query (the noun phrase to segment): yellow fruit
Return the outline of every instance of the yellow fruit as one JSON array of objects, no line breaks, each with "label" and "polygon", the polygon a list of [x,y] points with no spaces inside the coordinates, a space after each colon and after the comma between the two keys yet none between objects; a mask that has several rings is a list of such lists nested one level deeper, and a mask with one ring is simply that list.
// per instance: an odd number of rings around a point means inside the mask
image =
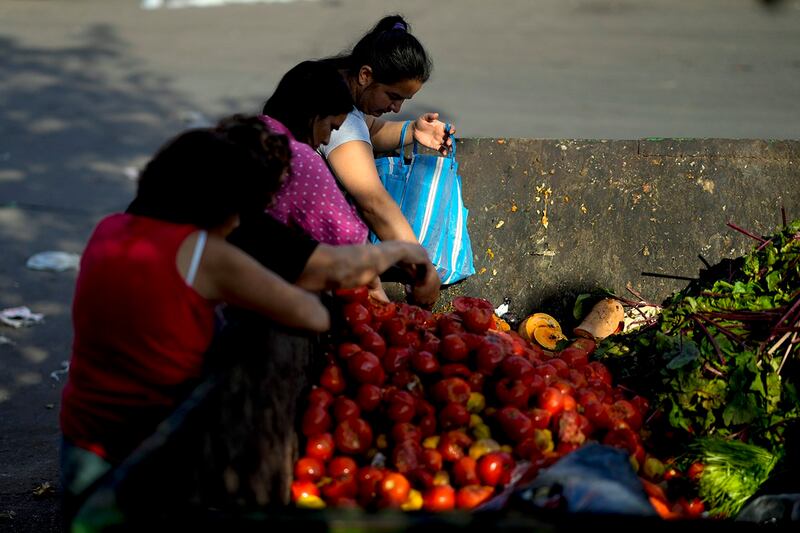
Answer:
[{"label": "yellow fruit", "polygon": [[388,446],[388,440],[386,435],[384,434],[379,434],[376,439],[376,446],[377,448],[382,450],[387,448]]},{"label": "yellow fruit", "polygon": [[476,392],[472,392],[469,397],[466,405],[467,409],[470,413],[480,413],[485,408],[486,404],[485,398],[483,394]]},{"label": "yellow fruit", "polygon": [[547,429],[543,429],[535,428],[533,436],[534,440],[538,449],[544,453],[552,452],[554,449],[554,444],[551,431]]},{"label": "yellow fruit", "polygon": [[548,350],[554,350],[556,347],[559,341],[566,338],[559,327],[543,326],[539,326],[533,332],[533,340],[542,347]]},{"label": "yellow fruit", "polygon": [[436,486],[448,485],[450,482],[450,480],[448,472],[442,470],[442,471],[437,472],[434,476],[433,484]]},{"label": "yellow fruit", "polygon": [[440,438],[439,436],[429,436],[423,440],[422,444],[424,448],[429,449],[435,449],[438,447]]},{"label": "yellow fruit", "polygon": [[476,460],[487,453],[500,450],[500,445],[494,440],[490,438],[482,438],[475,441],[469,448],[469,456]]},{"label": "yellow fruit", "polygon": [[322,509],[326,507],[325,503],[319,496],[307,494],[303,494],[295,503],[298,508],[311,509]]},{"label": "yellow fruit", "polygon": [[548,327],[556,329],[561,334],[561,328],[557,321],[551,316],[545,313],[534,313],[526,318],[520,325],[518,329],[519,335],[525,339],[530,341],[534,341],[534,331],[540,327]]},{"label": "yellow fruit", "polygon": [[494,314],[495,329],[499,331],[506,332],[511,330],[510,326],[506,321],[499,317],[495,315]]},{"label": "yellow fruit", "polygon": [[402,511],[413,511],[420,510],[423,505],[423,499],[420,491],[415,489],[411,489],[408,497],[406,501],[401,506]]},{"label": "yellow fruit", "polygon": [[482,423],[477,425],[473,429],[473,436],[477,439],[487,439],[491,437],[491,431],[488,425]]}]

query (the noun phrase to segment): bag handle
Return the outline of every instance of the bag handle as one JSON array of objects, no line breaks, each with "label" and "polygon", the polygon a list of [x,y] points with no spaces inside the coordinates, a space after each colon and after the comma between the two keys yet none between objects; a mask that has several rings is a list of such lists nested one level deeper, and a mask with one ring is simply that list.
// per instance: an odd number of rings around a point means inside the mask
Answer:
[{"label": "bag handle", "polygon": [[[450,153],[447,157],[453,162],[455,161],[456,145],[456,140],[455,136],[448,133],[452,126],[450,123],[445,123],[445,141],[448,137],[452,138],[452,144]],[[418,154],[418,143],[414,137],[413,142],[413,149],[412,151],[415,156]],[[403,132],[401,138],[401,143],[405,136],[406,127],[410,121],[407,121],[403,127]]]}]

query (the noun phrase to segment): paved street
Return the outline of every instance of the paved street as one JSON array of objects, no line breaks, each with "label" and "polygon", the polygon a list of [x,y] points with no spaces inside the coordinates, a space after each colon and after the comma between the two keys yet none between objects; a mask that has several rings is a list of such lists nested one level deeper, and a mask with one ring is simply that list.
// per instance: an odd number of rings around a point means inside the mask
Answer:
[{"label": "paved street", "polygon": [[57,485],[58,408],[63,376],[50,377],[70,357],[70,305],[76,272],[40,272],[25,268],[26,259],[37,252],[51,250],[80,253],[93,226],[104,214],[124,208],[133,195],[136,171],[162,142],[187,125],[235,112],[257,112],[283,73],[300,60],[331,55],[348,47],[382,15],[402,11],[434,59],[434,76],[403,110],[403,118],[434,109],[458,127],[460,136],[609,139],[656,137],[699,137],[800,139],[800,0],[786,0],[769,7],[757,0],[578,0],[428,1],[328,0],[230,5],[219,7],[144,10],[138,0],[0,0],[0,309],[23,305],[46,316],[41,324],[19,330],[0,325],[0,365],[0,531],[57,531],[56,497],[45,489],[39,498],[32,491],[43,484]]}]

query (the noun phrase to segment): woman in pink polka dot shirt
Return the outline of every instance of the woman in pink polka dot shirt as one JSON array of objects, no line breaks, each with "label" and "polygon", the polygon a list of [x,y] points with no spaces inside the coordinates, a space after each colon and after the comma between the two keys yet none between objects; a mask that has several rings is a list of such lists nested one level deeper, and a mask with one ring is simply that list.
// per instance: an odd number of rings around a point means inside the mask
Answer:
[{"label": "woman in pink polka dot shirt", "polygon": [[352,98],[340,75],[333,68],[321,62],[304,61],[284,75],[274,93],[264,105],[262,118],[272,131],[289,136],[292,160],[284,182],[267,211],[272,217],[288,226],[299,228],[315,240],[330,245],[363,244],[368,237],[368,229],[355,207],[348,201],[322,157],[316,152],[316,148],[328,143],[331,131],[339,128],[353,107]]}]

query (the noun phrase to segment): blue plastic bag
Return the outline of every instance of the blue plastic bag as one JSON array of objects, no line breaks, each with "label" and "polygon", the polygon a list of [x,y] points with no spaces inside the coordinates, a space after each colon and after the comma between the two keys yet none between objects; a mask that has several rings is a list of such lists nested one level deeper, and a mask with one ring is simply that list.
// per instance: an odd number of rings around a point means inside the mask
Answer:
[{"label": "blue plastic bag", "polygon": [[[385,188],[400,207],[422,246],[427,250],[443,284],[451,284],[462,280],[475,273],[471,242],[467,227],[468,211],[462,201],[461,179],[458,173],[458,164],[455,158],[456,145],[454,137],[451,153],[447,156],[420,154],[415,139],[411,159],[408,163],[403,156],[402,143],[400,149],[400,155],[375,159],[378,173]],[[408,122],[402,128],[401,139],[405,139]],[[373,232],[369,237],[373,243],[380,242]],[[449,123],[445,130],[451,129]]]}]

